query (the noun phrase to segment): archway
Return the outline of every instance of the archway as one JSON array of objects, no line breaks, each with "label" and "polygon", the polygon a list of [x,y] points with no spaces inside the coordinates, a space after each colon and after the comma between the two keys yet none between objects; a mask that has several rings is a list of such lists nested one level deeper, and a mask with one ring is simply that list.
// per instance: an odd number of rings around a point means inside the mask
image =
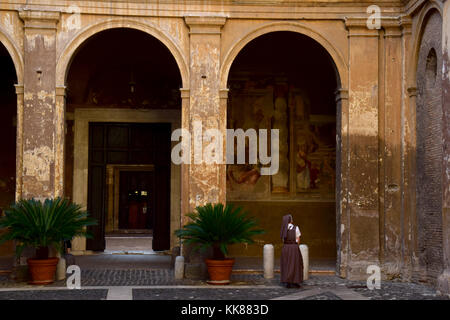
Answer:
[{"label": "archway", "polygon": [[[16,70],[12,59],[6,47],[0,42],[0,70],[2,70],[0,77],[0,111],[1,115],[0,120],[0,135],[2,138],[2,147],[0,161],[0,215],[15,201],[16,177],[16,142],[17,120],[17,99],[14,86],[17,82]],[[5,255],[12,255],[14,251],[13,243],[7,243],[0,246],[0,256]]]},{"label": "archway", "polygon": [[[180,91],[182,79],[176,60],[167,47],[159,40],[145,32],[128,28],[115,28],[102,31],[88,38],[77,50],[67,71],[66,114],[67,124],[65,169],[66,174],[65,195],[72,195],[75,202],[85,204],[92,215],[101,223],[92,229],[95,238],[87,240],[86,249],[96,251],[137,251],[168,250],[173,244],[172,230],[178,227],[175,217],[179,220],[180,176],[179,169],[171,165],[170,156],[171,143],[170,138],[171,130],[179,126],[181,119],[181,102]],[[83,244],[76,250],[84,250]]]},{"label": "archway", "polygon": [[437,10],[432,9],[427,12],[423,22],[423,26],[418,53],[416,78],[417,86],[416,120],[417,152],[416,164],[417,208],[416,212],[417,218],[417,245],[420,274],[415,276],[420,280],[435,284],[437,278],[443,270],[442,203],[443,186],[442,181],[443,137],[442,68],[442,16]]},{"label": "archway", "polygon": [[327,266],[331,269],[335,268],[337,255],[336,234],[336,166],[337,148],[336,144],[337,124],[336,89],[340,88],[340,77],[333,59],[325,48],[312,38],[300,33],[288,31],[275,31],[259,36],[249,42],[237,55],[231,66],[228,78],[229,95],[227,115],[228,128],[257,129],[280,129],[279,172],[272,176],[260,175],[261,164],[227,165],[227,202],[241,206],[250,211],[258,220],[267,233],[258,239],[258,244],[245,247],[233,248],[233,253],[237,255],[257,256],[262,254],[262,246],[266,243],[274,243],[276,256],[280,254],[281,242],[279,238],[279,227],[283,214],[291,213],[302,232],[302,241],[309,246],[312,262]]}]

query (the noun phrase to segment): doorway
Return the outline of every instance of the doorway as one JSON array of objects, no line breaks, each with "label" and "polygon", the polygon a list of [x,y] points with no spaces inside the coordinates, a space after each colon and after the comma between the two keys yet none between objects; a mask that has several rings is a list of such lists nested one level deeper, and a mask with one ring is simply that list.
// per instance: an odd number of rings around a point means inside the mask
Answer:
[{"label": "doorway", "polygon": [[154,223],[154,205],[155,201],[154,196],[154,175],[152,171],[127,171],[120,171],[119,182],[120,187],[119,196],[119,229],[132,232],[147,231],[152,231]]},{"label": "doorway", "polygon": [[[98,226],[89,227],[93,237],[87,240],[87,250],[104,251],[106,247],[106,236],[113,236],[126,237],[133,233],[137,236],[151,237],[151,246],[145,250],[161,251],[170,249],[170,170],[171,124],[167,123],[89,123],[89,166],[88,209],[91,216],[98,220]],[[158,189],[154,186],[158,181]]]}]

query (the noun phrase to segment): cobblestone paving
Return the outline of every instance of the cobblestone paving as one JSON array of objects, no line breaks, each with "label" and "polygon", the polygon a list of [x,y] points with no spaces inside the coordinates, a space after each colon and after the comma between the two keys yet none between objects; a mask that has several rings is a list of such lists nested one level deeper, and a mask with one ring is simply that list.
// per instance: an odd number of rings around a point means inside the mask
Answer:
[{"label": "cobblestone paving", "polygon": [[[203,281],[190,280],[186,279],[180,280],[174,279],[173,269],[137,270],[82,270],[81,287],[89,287],[130,286],[134,287],[145,286],[175,286],[167,288],[133,289],[133,296],[137,299],[223,299],[224,295],[228,300],[269,299],[291,295],[297,292],[320,288],[323,292],[303,298],[305,299],[332,300],[340,298],[330,291],[337,289],[346,289],[373,300],[448,300],[448,296],[439,296],[432,287],[419,284],[390,281],[381,281],[381,290],[368,290],[365,282],[349,281],[335,276],[313,275],[304,284],[301,289],[288,289],[280,285],[278,273],[273,280],[265,280],[261,274],[233,274],[231,280],[231,287],[227,288],[211,287]],[[6,275],[0,275],[0,287],[4,290],[8,288],[37,288],[34,286],[15,282]],[[67,281],[63,280],[47,286],[48,289],[55,287],[65,287]],[[9,295],[11,291],[3,291],[0,298],[10,297],[14,299],[15,295]],[[184,289],[176,286],[201,286],[198,288]],[[54,293],[55,297],[61,294],[61,299],[65,299],[61,291]],[[87,294],[83,299],[91,299]],[[235,287],[242,285],[242,289]]]},{"label": "cobblestone paving", "polygon": [[44,290],[14,291],[0,292],[0,300],[105,300],[107,296],[108,290],[106,289],[93,289],[91,290]]},{"label": "cobblestone paving", "polygon": [[331,292],[323,292],[325,293],[310,296],[303,299],[304,300],[343,300],[335,294]]},{"label": "cobblestone paving", "polygon": [[292,290],[281,287],[278,288],[272,288],[268,289],[264,288],[227,289],[216,288],[192,289],[185,288],[181,289],[133,289],[133,300],[265,300],[274,298],[292,293]]}]

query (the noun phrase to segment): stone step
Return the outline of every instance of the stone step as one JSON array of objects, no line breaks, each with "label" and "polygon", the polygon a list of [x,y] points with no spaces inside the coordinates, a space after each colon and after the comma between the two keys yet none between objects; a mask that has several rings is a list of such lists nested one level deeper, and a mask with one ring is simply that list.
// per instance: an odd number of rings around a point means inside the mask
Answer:
[{"label": "stone step", "polygon": [[153,237],[149,236],[141,236],[143,235],[135,236],[122,236],[106,236],[105,239],[106,244],[105,248],[105,252],[116,253],[152,253],[152,241]]}]

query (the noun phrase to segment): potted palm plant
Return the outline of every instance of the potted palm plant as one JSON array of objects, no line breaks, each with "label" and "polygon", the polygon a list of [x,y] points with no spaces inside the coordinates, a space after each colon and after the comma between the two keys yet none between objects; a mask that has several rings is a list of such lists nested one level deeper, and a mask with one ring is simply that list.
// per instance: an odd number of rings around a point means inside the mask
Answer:
[{"label": "potted palm plant", "polygon": [[42,202],[34,199],[26,200],[20,200],[11,206],[0,220],[0,229],[5,228],[6,232],[0,236],[0,244],[9,240],[14,240],[16,243],[16,255],[20,256],[24,248],[28,247],[35,248],[36,252],[34,257],[27,260],[28,267],[32,284],[48,284],[53,282],[58,261],[58,257],[49,257],[49,248],[53,248],[61,252],[63,249],[63,241],[70,240],[76,236],[90,237],[85,228],[86,226],[95,225],[96,221],[92,218],[88,218],[88,213],[82,209],[79,205],[72,203],[68,199],[57,198],[55,199],[47,199]]},{"label": "potted palm plant", "polygon": [[233,205],[213,204],[209,203],[205,205],[197,207],[195,212],[187,214],[191,221],[181,229],[175,231],[175,234],[182,239],[184,244],[192,245],[194,250],[204,250],[212,247],[213,256],[212,259],[206,259],[206,263],[210,279],[207,283],[214,284],[229,284],[231,273],[235,260],[227,257],[229,245],[239,243],[254,243],[253,236],[261,234],[265,231],[257,228],[257,222],[253,218],[249,217],[247,212],[242,211],[241,207],[234,207]]}]

